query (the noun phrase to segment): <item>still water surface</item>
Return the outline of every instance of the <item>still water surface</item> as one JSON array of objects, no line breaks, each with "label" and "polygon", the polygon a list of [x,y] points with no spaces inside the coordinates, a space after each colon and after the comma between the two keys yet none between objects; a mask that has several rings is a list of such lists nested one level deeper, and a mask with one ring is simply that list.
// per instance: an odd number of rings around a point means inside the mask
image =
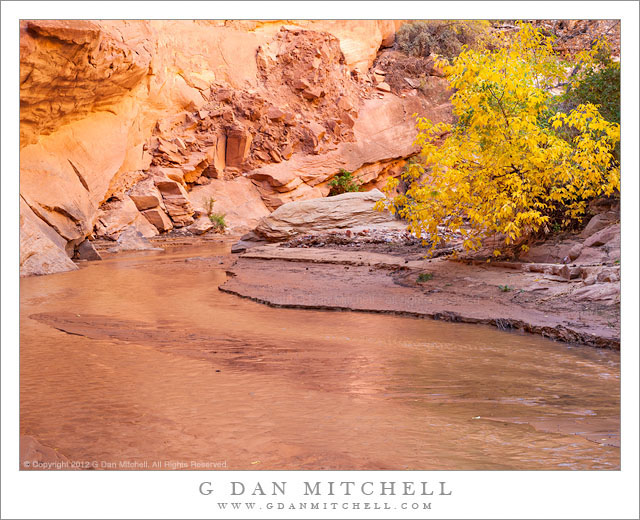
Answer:
[{"label": "still water surface", "polygon": [[99,461],[102,466],[161,461],[190,464],[194,462],[238,469],[619,469],[619,353],[566,345],[535,336],[503,332],[488,327],[373,314],[271,308],[217,291],[226,278],[220,255],[228,254],[229,245],[215,244],[120,257],[86,265],[78,271],[21,280],[21,435],[30,435],[74,461]]}]

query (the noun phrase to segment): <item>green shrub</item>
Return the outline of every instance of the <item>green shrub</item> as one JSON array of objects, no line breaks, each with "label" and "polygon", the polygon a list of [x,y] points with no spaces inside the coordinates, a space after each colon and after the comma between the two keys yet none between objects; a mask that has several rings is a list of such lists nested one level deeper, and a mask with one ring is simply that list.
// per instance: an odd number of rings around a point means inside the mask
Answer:
[{"label": "green shrub", "polygon": [[339,173],[329,184],[330,189],[329,196],[337,195],[348,192],[359,192],[361,187],[353,178],[353,173],[341,168]]},{"label": "green shrub", "polygon": [[512,290],[512,288],[510,286],[506,285],[498,285],[499,290],[502,292],[511,292]]},{"label": "green shrub", "polygon": [[422,273],[418,275],[417,282],[420,283],[426,282],[431,280],[432,278],[433,280],[433,274],[431,273]]},{"label": "green shrub", "polygon": [[446,20],[430,20],[407,23],[401,26],[396,35],[396,42],[399,49],[409,55],[427,57],[432,53],[451,59],[460,53],[463,45],[474,46],[486,35],[489,23],[481,20],[460,20],[456,21]]},{"label": "green shrub", "polygon": [[226,215],[222,213],[215,213],[213,209],[216,199],[212,197],[210,197],[206,200],[205,204],[207,215],[212,223],[214,224],[214,230],[217,232],[224,232],[227,226],[225,218]]},{"label": "green shrub", "polygon": [[[541,112],[539,118],[539,126],[547,129],[551,127],[550,118],[559,112],[569,113],[580,105],[590,103],[599,106],[598,110],[605,120],[612,123],[620,123],[620,65],[609,60],[604,63],[601,68],[587,70],[581,80],[574,83],[570,83],[565,93],[551,98]],[[578,135],[577,130],[566,126],[554,131],[564,140],[571,143]],[[617,143],[613,151],[613,156],[616,162],[620,162],[620,143]]]},{"label": "green shrub", "polygon": [[214,229],[218,232],[223,232],[227,226],[224,214],[212,213],[208,215],[210,220],[214,225]]},{"label": "green shrub", "polygon": [[620,123],[620,68],[619,63],[611,62],[606,66],[598,70],[590,70],[586,72],[583,80],[579,83],[568,90],[564,97],[566,102],[571,109],[581,104],[590,103],[600,105],[599,112],[607,121],[611,122]]}]

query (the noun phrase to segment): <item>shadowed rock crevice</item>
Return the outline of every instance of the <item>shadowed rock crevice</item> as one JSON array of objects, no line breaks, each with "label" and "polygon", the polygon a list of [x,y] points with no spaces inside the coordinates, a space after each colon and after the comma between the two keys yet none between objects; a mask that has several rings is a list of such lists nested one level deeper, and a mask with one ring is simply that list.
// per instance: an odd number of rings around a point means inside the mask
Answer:
[{"label": "shadowed rock crevice", "polygon": [[90,191],[89,187],[86,181],[82,175],[77,168],[69,158],[69,163],[76,174],[79,180],[85,189],[85,190]]}]

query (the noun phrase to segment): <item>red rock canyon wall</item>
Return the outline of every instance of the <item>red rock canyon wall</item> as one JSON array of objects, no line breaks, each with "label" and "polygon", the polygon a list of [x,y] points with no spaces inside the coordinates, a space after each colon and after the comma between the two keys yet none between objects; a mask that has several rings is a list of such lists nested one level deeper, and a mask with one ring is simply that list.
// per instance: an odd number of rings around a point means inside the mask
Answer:
[{"label": "red rock canyon wall", "polygon": [[418,112],[441,120],[451,117],[447,100],[425,97],[408,87],[407,92],[390,91],[381,70],[370,70],[381,48],[392,45],[399,21],[22,21],[20,34],[21,112],[20,196],[21,274],[45,274],[76,268],[70,259],[76,247],[88,237],[114,238],[131,225],[147,236],[191,224],[213,196],[216,210],[225,213],[233,231],[254,227],[259,219],[286,202],[328,195],[328,182],[342,167],[351,171],[368,187],[378,186],[387,175],[397,175],[404,159],[415,152],[412,114]]}]

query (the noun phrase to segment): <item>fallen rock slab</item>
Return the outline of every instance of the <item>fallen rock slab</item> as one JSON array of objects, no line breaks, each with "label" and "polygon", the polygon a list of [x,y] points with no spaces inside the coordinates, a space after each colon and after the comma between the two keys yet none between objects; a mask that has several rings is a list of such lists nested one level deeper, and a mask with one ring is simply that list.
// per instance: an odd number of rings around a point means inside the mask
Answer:
[{"label": "fallen rock slab", "polygon": [[203,234],[212,229],[214,226],[210,218],[206,216],[202,216],[197,219],[194,223],[187,227],[188,231],[194,234],[199,235]]},{"label": "fallen rock slab", "polygon": [[387,211],[382,212],[374,209],[374,205],[377,201],[385,199],[384,194],[375,188],[368,192],[347,193],[331,197],[291,202],[281,206],[268,216],[262,219],[256,227],[255,233],[259,236],[270,241],[278,241],[285,240],[297,235],[329,230],[371,225],[395,221],[394,217]]},{"label": "fallen rock slab", "polygon": [[174,227],[182,227],[190,225],[194,222],[193,216],[194,210],[189,199],[186,191],[180,183],[170,180],[160,180],[156,182],[156,186],[162,194],[164,204],[169,215],[173,223]]}]

